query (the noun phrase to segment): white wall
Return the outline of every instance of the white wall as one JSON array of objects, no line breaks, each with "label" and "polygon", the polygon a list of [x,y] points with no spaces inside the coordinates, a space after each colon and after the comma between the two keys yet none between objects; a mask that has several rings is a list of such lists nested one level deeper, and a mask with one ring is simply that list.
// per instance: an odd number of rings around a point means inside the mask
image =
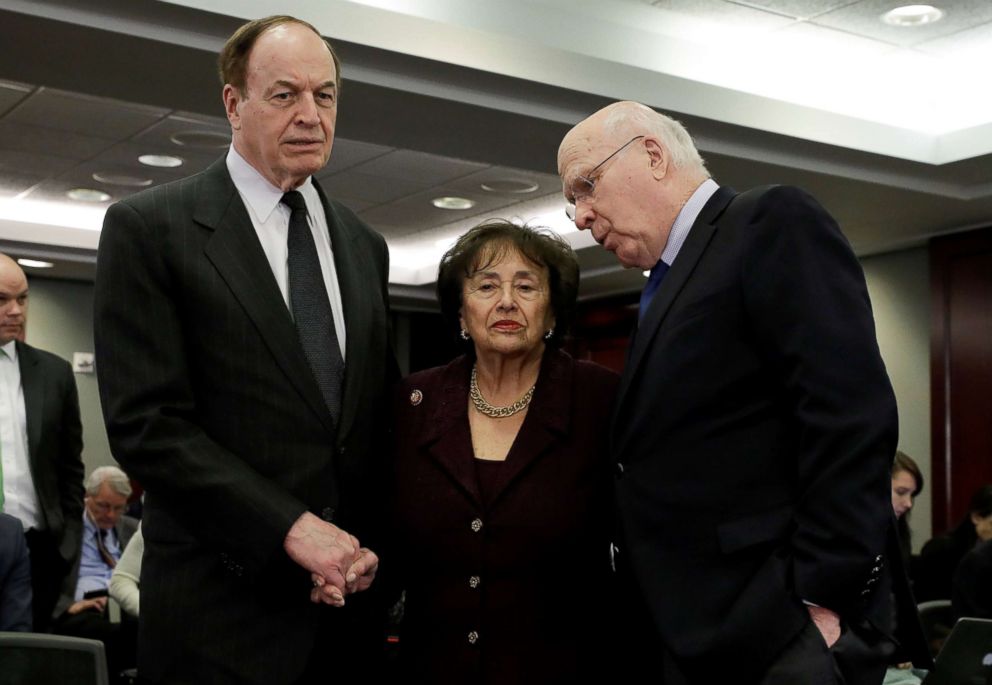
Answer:
[{"label": "white wall", "polygon": [[899,448],[918,463],[926,481],[924,489],[916,501],[910,522],[916,552],[931,536],[930,382],[929,373],[930,299],[928,253],[923,247],[864,258],[862,262],[873,307],[879,344],[897,398],[900,424]]},{"label": "white wall", "polygon": [[[93,352],[93,284],[33,278],[29,273],[29,303],[27,333],[27,343],[53,353],[71,362],[74,352]],[[84,445],[83,458],[87,474],[97,466],[116,463],[111,456],[101,411],[95,374],[75,374],[80,401]]]}]

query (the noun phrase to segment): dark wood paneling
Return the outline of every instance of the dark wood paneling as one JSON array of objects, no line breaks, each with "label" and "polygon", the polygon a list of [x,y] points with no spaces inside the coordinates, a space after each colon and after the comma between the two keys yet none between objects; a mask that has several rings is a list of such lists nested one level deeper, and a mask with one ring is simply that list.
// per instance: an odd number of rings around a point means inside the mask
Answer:
[{"label": "dark wood paneling", "polygon": [[971,494],[983,484],[992,482],[992,228],[932,240],[930,251],[932,300],[931,351],[933,529],[935,534],[945,531],[965,516]]}]

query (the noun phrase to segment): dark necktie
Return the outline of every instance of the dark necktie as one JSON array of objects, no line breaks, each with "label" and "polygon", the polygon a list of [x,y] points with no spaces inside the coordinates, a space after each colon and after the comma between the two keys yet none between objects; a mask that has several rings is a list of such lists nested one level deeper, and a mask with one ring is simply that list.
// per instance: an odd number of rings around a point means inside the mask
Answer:
[{"label": "dark necktie", "polygon": [[651,270],[650,275],[641,295],[639,307],[639,315],[638,322],[642,320],[663,279],[669,268],[669,265],[659,259],[655,266]]},{"label": "dark necktie", "polygon": [[116,566],[116,561],[108,549],[105,542],[108,531],[104,529],[98,529],[96,537],[98,550],[102,559],[110,569],[114,569]]},{"label": "dark necktie", "polygon": [[315,245],[308,221],[305,200],[297,190],[284,193],[281,201],[291,209],[288,237],[288,265],[290,306],[303,349],[332,418],[337,424],[340,413],[341,396],[344,374],[344,363],[337,338],[332,312]]}]

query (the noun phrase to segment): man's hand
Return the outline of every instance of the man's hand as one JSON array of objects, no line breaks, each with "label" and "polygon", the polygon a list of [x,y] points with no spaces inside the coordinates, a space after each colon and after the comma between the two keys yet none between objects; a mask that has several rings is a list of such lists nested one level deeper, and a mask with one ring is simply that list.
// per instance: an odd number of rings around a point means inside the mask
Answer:
[{"label": "man's hand", "polygon": [[807,605],[807,609],[813,622],[821,634],[828,648],[833,646],[839,638],[841,634],[841,630],[839,616],[834,612],[830,610],[819,606]]},{"label": "man's hand", "polygon": [[105,610],[107,602],[107,597],[95,597],[97,598],[85,599],[75,602],[66,610],[69,615],[76,615],[84,611],[93,610],[101,613]]},{"label": "man's hand", "polygon": [[296,521],[285,538],[284,548],[292,560],[311,572],[314,585],[310,600],[343,607],[345,594],[367,589],[374,578],[378,565],[378,558],[372,551],[360,547],[357,539],[339,528],[307,512]]}]

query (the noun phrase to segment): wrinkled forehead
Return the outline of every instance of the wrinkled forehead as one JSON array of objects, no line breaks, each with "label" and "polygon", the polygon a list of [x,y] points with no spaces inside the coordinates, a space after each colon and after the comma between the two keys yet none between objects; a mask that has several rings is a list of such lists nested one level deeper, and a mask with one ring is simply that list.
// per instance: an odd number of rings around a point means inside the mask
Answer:
[{"label": "wrinkled forehead", "polygon": [[469,265],[468,278],[476,278],[484,275],[498,272],[512,266],[514,274],[527,272],[541,279],[548,270],[545,266],[535,261],[519,250],[517,246],[510,241],[497,241],[489,242],[482,246]]}]

